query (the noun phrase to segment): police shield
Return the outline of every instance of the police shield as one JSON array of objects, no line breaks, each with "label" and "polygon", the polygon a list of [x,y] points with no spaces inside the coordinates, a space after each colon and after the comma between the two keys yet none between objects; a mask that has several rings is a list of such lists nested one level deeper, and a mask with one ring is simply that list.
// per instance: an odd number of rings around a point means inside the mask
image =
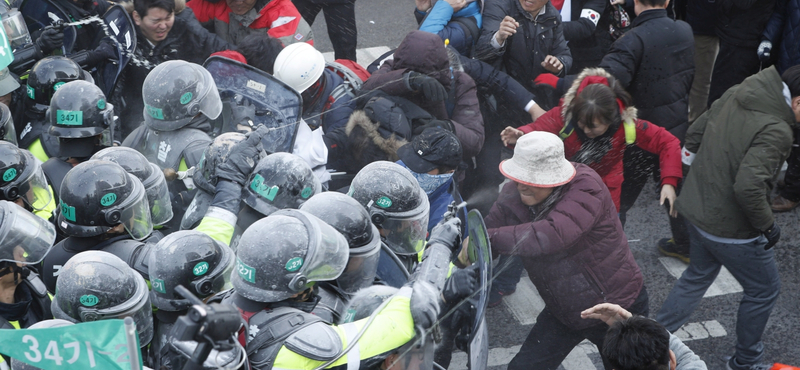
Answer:
[{"label": "police shield", "polygon": [[130,16],[121,5],[113,5],[103,16],[103,20],[107,27],[107,31],[116,50],[116,63],[106,63],[98,72],[102,90],[106,96],[109,96],[114,89],[117,80],[123,69],[130,60],[137,44],[136,34]]},{"label": "police shield", "polygon": [[[28,30],[32,35],[48,26],[62,22],[69,23],[70,19],[65,11],[60,6],[49,0],[24,0],[20,6],[19,11],[23,14]],[[66,55],[70,54],[75,43],[77,34],[75,26],[65,26],[63,30],[64,37],[63,41],[62,54]]]},{"label": "police shield", "polygon": [[488,360],[488,331],[485,319],[485,314],[488,304],[488,296],[491,288],[492,264],[491,247],[487,230],[483,218],[478,210],[472,210],[467,214],[468,222],[469,238],[468,249],[470,260],[479,266],[480,293],[473,298],[472,302],[476,309],[476,314],[472,326],[472,331],[470,335],[469,352],[469,368],[473,370],[486,368]]},{"label": "police shield", "polygon": [[400,288],[408,282],[409,276],[409,272],[396,254],[385,244],[381,242],[381,252],[376,273],[376,274],[386,285],[398,288]]},{"label": "police shield", "polygon": [[224,57],[212,56],[205,61],[204,66],[212,75],[223,102],[223,112],[218,120],[222,120],[222,132],[237,131],[236,126],[237,122],[233,122],[231,108],[237,105],[252,105],[255,109],[253,120],[253,129],[260,125],[270,128],[269,134],[262,139],[262,144],[267,153],[284,152],[291,153],[299,125],[302,112],[302,99],[297,92],[272,76],[258,69]]}]

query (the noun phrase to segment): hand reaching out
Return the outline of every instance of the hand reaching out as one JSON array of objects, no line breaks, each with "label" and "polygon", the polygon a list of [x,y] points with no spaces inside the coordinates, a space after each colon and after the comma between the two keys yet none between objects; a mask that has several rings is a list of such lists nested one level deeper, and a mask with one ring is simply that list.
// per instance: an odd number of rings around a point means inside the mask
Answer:
[{"label": "hand reaching out", "polygon": [[499,45],[503,45],[506,39],[510,36],[516,33],[516,29],[520,26],[511,16],[506,16],[502,21],[496,34],[495,33],[495,38]]},{"label": "hand reaching out", "polygon": [[501,139],[506,146],[515,144],[518,138],[525,134],[524,132],[518,129],[508,126],[501,133]]},{"label": "hand reaching out", "polygon": [[552,73],[557,75],[562,71],[563,65],[560,60],[556,57],[551,55],[547,55],[544,60],[541,64],[543,68]]},{"label": "hand reaching out", "polygon": [[616,304],[606,303],[601,303],[581,312],[581,318],[586,319],[597,319],[601,320],[610,326],[619,321],[632,317],[631,313],[620,306]]}]

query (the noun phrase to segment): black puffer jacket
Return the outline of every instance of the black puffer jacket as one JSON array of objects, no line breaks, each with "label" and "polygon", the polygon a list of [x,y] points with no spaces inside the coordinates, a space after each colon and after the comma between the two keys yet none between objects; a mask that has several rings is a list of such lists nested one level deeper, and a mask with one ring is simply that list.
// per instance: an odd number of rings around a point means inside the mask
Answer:
[{"label": "black puffer jacket", "polygon": [[570,72],[574,74],[580,73],[584,68],[597,66],[607,52],[612,42],[609,32],[609,18],[612,14],[605,12],[608,2],[604,0],[571,0],[570,22],[563,22],[563,31],[565,40],[569,42],[569,49],[573,58],[573,63]]},{"label": "black puffer jacket", "polygon": [[[545,9],[545,13],[535,19],[521,8],[519,0],[496,0],[486,2],[483,15],[482,31],[473,56],[494,65],[510,75],[529,90],[533,92],[533,81],[539,74],[548,72],[541,65],[547,55],[555,55],[564,65],[561,75],[569,72],[573,60],[566,42],[559,12],[548,2]],[[502,48],[496,50],[491,44],[492,39],[499,28],[501,21],[508,15],[515,19],[520,25],[516,34],[509,37]]]},{"label": "black puffer jacket", "polygon": [[777,63],[777,68],[779,73],[783,73],[788,68],[795,65],[800,64],[800,0],[778,0],[776,7],[763,33],[763,38],[772,42],[773,46],[773,50],[777,51]]},{"label": "black puffer jacket", "polygon": [[772,15],[775,5],[775,0],[717,0],[716,11],[717,15],[716,32],[721,41],[735,46],[751,48],[755,49],[759,44],[761,40],[761,36],[771,15]]}]

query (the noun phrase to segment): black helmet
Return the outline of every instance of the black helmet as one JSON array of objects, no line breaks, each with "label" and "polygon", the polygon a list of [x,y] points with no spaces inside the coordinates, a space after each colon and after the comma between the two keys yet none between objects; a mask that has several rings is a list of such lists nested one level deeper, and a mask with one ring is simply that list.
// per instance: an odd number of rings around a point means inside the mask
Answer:
[{"label": "black helmet", "polygon": [[68,236],[89,237],[100,235],[122,223],[125,229],[134,239],[141,240],[149,235],[153,228],[145,189],[140,180],[127,172],[119,165],[110,161],[92,160],[80,164],[71,169],[64,178],[61,185],[58,225]]},{"label": "black helmet", "polygon": [[386,234],[382,234],[382,238],[385,242],[396,254],[405,255],[416,254],[423,249],[427,232],[430,207],[427,196],[409,170],[395,163],[383,161],[378,161],[369,164],[359,171],[352,181],[348,195],[352,196],[369,212],[372,222]]},{"label": "black helmet", "polygon": [[[49,319],[47,320],[40,321],[27,328],[29,329],[52,328],[56,328],[65,326],[74,325],[74,323],[65,320],[57,319]],[[12,357],[10,364],[11,370],[42,370],[42,369],[18,360],[13,358]]]},{"label": "black helmet", "polygon": [[14,123],[12,115],[9,108],[4,104],[0,103],[0,140],[6,141],[14,144],[18,145]]},{"label": "black helmet", "polygon": [[345,238],[333,228],[315,216],[300,210],[286,209],[274,213],[253,223],[243,234],[238,244],[236,273],[231,276],[231,281],[237,293],[245,298],[258,302],[279,302],[307,289],[316,281],[335,280],[345,268],[348,258],[348,247]]},{"label": "black helmet", "polygon": [[0,141],[0,200],[15,201],[20,198],[31,209],[39,211],[46,208],[53,200],[51,190],[39,161],[28,151],[8,142]]},{"label": "black helmet", "polygon": [[307,163],[299,156],[292,154],[279,152],[269,155],[258,162],[248,180],[244,197],[245,204],[266,216],[280,209],[295,209],[312,196],[321,192],[321,184]]},{"label": "black helmet", "polygon": [[64,84],[71,81],[80,80],[88,81],[94,83],[90,74],[82,70],[78,64],[69,58],[62,56],[48,56],[35,63],[31,69],[27,81],[27,93],[26,106],[38,112],[44,113],[49,105],[54,93]]},{"label": "black helmet", "polygon": [[144,103],[144,120],[147,127],[157,131],[174,131],[186,125],[200,112],[211,119],[216,119],[222,111],[222,103],[215,83],[210,73],[200,65],[180,60],[174,60],[162,63],[155,67],[146,77],[142,87],[142,95]]},{"label": "black helmet", "polygon": [[160,240],[151,250],[149,260],[149,276],[152,287],[150,294],[152,302],[159,310],[170,311],[181,311],[191,306],[190,302],[175,292],[175,286],[181,285],[187,288],[197,296],[203,298],[219,292],[229,287],[229,281],[234,261],[234,253],[229,247],[213,239],[209,236],[201,232],[192,230],[181,230],[173,233]]},{"label": "black helmet", "polygon": [[90,159],[97,160],[103,160],[113,162],[118,164],[129,173],[135,176],[141,181],[145,188],[151,213],[151,220],[154,225],[163,225],[172,219],[173,213],[169,191],[163,171],[156,164],[149,162],[145,156],[139,152],[131,148],[123,147],[109,147],[94,154]]},{"label": "black helmet", "polygon": [[56,287],[57,293],[50,306],[54,317],[76,323],[130,317],[135,321],[141,347],[148,346],[153,336],[153,327],[152,310],[147,284],[142,276],[115,255],[101,251],[84,251],[70,258],[60,271]]},{"label": "black helmet", "polygon": [[316,216],[330,225],[344,236],[350,246],[348,266],[337,280],[338,286],[347,293],[354,293],[360,289],[373,284],[380,256],[380,235],[375,225],[370,222],[370,218],[364,207],[351,197],[337,192],[322,192],[312,197],[300,207],[300,209]]},{"label": "black helmet", "polygon": [[114,118],[113,106],[107,102],[105,96],[100,88],[93,84],[85,81],[72,81],[63,85],[53,94],[47,114],[50,125],[49,134],[58,138],[60,151],[58,156],[82,158],[90,156],[97,151],[98,147],[108,147],[112,145]]}]

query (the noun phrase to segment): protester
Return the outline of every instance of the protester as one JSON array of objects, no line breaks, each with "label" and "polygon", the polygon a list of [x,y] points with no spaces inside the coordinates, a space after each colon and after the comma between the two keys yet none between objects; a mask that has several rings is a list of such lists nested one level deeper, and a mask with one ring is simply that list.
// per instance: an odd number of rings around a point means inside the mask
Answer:
[{"label": "protester", "polygon": [[687,1],[686,12],[686,22],[691,25],[694,36],[694,55],[695,73],[689,97],[689,123],[693,122],[708,109],[708,98],[713,68],[719,49],[719,39],[715,33],[716,17],[715,9],[716,5],[716,0],[700,0],[698,1]]},{"label": "protester", "polygon": [[255,33],[268,33],[271,37],[278,38],[285,46],[297,42],[307,42],[313,45],[313,36],[310,25],[303,19],[291,0],[229,0],[221,1],[196,0],[187,2],[187,6],[193,10],[195,16],[200,23],[214,32],[217,36],[231,44],[237,44],[248,35]]},{"label": "protester", "polygon": [[315,19],[321,10],[324,14],[328,35],[334,50],[334,59],[344,59],[356,61],[357,33],[355,10],[355,0],[292,0],[292,2],[309,26],[313,25]]},{"label": "protester", "polygon": [[471,56],[474,47],[478,40],[482,23],[481,2],[473,0],[469,1],[450,0],[446,1],[415,0],[415,10],[414,15],[420,25],[419,30],[436,34],[444,40],[448,40],[448,46],[453,46],[461,55]]}]

